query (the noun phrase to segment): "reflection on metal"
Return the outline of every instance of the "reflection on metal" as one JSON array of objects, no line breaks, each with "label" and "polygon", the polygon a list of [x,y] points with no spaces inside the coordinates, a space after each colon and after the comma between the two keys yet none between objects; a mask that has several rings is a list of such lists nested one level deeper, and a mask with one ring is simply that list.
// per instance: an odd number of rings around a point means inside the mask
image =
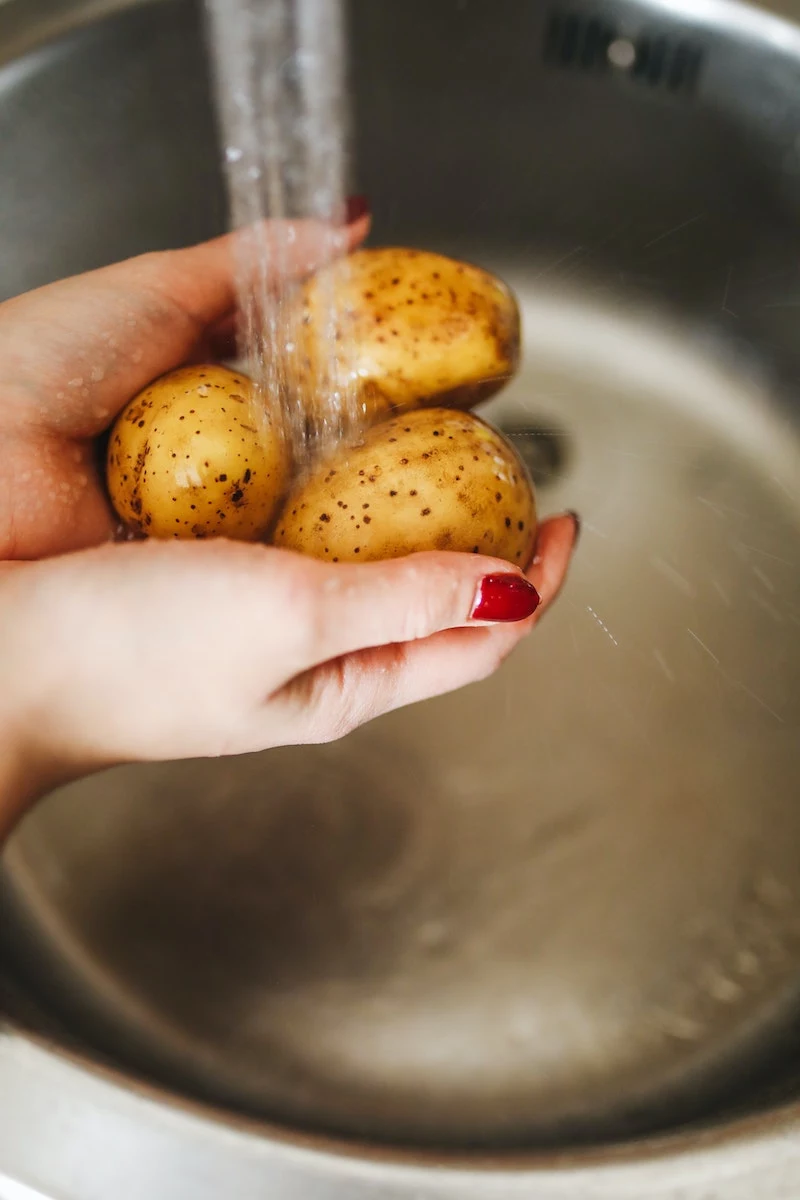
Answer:
[{"label": "reflection on metal", "polygon": [[42,1194],[4,1177],[0,1173],[0,1200],[47,1200]]}]

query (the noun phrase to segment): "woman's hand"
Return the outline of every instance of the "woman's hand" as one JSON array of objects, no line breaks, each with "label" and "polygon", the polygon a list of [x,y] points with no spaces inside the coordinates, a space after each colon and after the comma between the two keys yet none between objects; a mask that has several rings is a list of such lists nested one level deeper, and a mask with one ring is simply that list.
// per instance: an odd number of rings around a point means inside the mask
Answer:
[{"label": "woman's hand", "polygon": [[[223,541],[111,543],[115,523],[96,463],[96,440],[132,395],[175,365],[220,354],[230,339],[234,309],[230,238],[222,238],[193,249],[150,255],[41,289],[0,306],[0,630],[0,833],[35,796],[65,780],[119,762],[239,753],[280,745],[331,740],[384,712],[476,681],[491,673],[552,602],[564,579],[577,531],[570,515],[543,522],[529,582],[507,563],[471,555],[425,554],[374,565],[328,565],[268,547]],[[295,245],[298,274],[311,268],[301,229]],[[351,246],[364,238],[366,221],[350,226]]]}]

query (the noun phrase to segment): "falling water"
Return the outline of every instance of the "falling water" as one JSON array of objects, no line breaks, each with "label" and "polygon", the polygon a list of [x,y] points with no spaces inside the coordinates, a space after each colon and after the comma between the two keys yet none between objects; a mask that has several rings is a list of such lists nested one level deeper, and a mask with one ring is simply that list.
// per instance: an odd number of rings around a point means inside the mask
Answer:
[{"label": "falling water", "polygon": [[[340,258],[346,249],[347,109],[344,21],[341,0],[207,0],[211,54],[216,80],[218,114],[224,145],[232,225],[237,232],[235,257],[240,315],[239,348],[243,365],[256,384],[259,405],[288,439],[298,465],[311,453],[353,433],[358,422],[346,332],[347,314],[337,311],[332,287],[325,272],[319,278],[321,320],[310,327],[303,322],[303,309],[298,300],[297,273],[323,267]],[[307,353],[325,367],[326,384],[321,395],[311,388],[302,364]]]}]

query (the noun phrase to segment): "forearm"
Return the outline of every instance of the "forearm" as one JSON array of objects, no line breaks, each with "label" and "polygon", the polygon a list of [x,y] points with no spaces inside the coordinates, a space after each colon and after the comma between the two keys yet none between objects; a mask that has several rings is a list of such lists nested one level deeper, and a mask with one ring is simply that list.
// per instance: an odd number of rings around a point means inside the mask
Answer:
[{"label": "forearm", "polygon": [[40,792],[39,773],[35,768],[26,744],[24,733],[27,717],[27,689],[21,676],[19,645],[22,639],[18,627],[18,614],[20,607],[15,598],[15,584],[25,564],[0,562],[0,847],[29,804],[34,802]]}]

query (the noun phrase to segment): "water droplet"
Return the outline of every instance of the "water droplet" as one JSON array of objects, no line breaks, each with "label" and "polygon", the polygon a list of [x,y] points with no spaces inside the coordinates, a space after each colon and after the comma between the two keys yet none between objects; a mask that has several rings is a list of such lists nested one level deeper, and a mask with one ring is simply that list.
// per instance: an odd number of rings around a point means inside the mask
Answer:
[{"label": "water droplet", "polygon": [[696,1041],[701,1035],[704,1029],[700,1022],[678,1013],[672,1013],[657,1009],[654,1014],[654,1024],[664,1034],[677,1040],[687,1042]]},{"label": "water droplet", "polygon": [[737,982],[722,974],[715,974],[709,979],[708,986],[709,994],[720,1003],[727,1004],[733,1003],[741,998],[743,989]]},{"label": "water droplet", "polygon": [[528,1042],[533,1038],[536,1028],[535,1023],[530,1013],[520,1012],[513,1016],[509,1024],[508,1035],[510,1040],[515,1043],[524,1043]]},{"label": "water droplet", "polygon": [[787,907],[791,900],[791,892],[783,883],[770,874],[765,873],[755,880],[754,890],[757,897],[767,908],[780,909]]},{"label": "water droplet", "polygon": [[748,949],[743,949],[738,952],[736,959],[736,965],[737,969],[742,976],[753,977],[759,973],[759,961],[757,955]]},{"label": "water droplet", "polygon": [[227,163],[234,163],[240,161],[243,156],[243,151],[239,147],[230,146],[226,148],[225,155]]},{"label": "water droplet", "polygon": [[420,948],[428,952],[438,952],[447,948],[451,937],[449,925],[445,921],[437,919],[431,919],[422,923],[417,932],[417,941]]}]

